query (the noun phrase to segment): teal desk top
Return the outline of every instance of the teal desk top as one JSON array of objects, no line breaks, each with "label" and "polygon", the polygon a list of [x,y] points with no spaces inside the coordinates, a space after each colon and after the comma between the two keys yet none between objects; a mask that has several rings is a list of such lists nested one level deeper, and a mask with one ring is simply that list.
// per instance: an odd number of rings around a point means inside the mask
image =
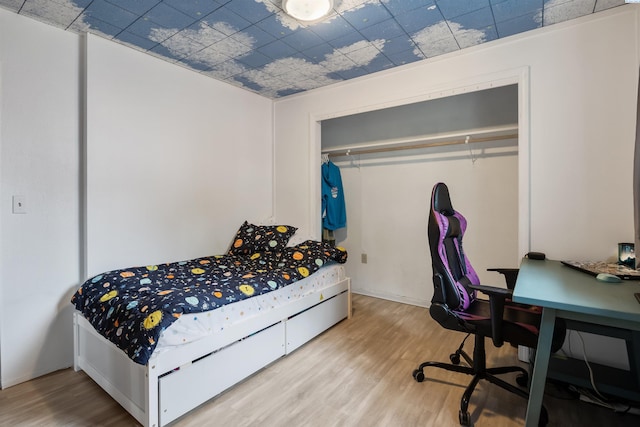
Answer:
[{"label": "teal desk top", "polygon": [[562,264],[558,261],[546,260],[532,260],[525,258],[522,262],[513,295],[514,302],[541,306],[574,313],[576,318],[583,318],[587,316],[597,316],[611,319],[615,323],[622,322],[632,329],[640,328],[640,304],[634,296],[634,292],[640,292],[640,281],[630,281],[624,280],[620,283],[607,283],[599,281],[593,276],[573,269]]},{"label": "teal desk top", "polygon": [[623,281],[619,283],[609,283],[598,281],[595,277],[563,265],[559,261],[545,260],[541,261],[524,258],[521,264],[513,295],[514,302],[541,306],[543,310],[537,349],[531,384],[525,426],[530,427],[537,427],[542,403],[555,321],[557,317],[632,330],[640,331],[640,305],[634,296],[634,292],[640,292],[640,281]]}]

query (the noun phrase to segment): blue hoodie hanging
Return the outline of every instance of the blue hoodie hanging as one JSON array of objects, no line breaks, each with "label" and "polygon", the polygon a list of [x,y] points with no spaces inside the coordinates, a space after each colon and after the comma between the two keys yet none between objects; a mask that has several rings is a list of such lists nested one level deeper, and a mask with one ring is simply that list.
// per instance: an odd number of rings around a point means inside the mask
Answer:
[{"label": "blue hoodie hanging", "polygon": [[328,161],[323,163],[321,168],[322,174],[322,212],[323,228],[330,230],[335,230],[346,226],[346,210],[340,170],[334,163]]}]

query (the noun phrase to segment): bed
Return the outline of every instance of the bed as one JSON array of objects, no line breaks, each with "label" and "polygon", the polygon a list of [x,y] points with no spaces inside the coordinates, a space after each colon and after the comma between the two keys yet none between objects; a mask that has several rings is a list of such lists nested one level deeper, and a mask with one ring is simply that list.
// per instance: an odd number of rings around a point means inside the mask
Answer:
[{"label": "bed", "polygon": [[296,245],[286,245],[296,229],[288,226],[258,226],[245,222],[238,231],[230,249],[226,254],[158,265],[135,267],[102,273],[87,280],[74,296],[74,369],[84,371],[145,427],[156,427],[166,425],[264,367],[294,350],[350,315],[350,279],[346,277],[343,264],[347,257],[346,250],[309,240]]}]

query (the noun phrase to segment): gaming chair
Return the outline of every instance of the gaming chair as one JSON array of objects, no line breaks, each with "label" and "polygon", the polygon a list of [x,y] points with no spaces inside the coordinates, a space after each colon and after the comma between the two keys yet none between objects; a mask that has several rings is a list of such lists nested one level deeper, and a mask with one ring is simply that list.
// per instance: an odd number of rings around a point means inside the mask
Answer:
[{"label": "gaming chair", "polygon": [[[428,225],[428,238],[432,260],[434,293],[429,311],[431,315],[443,328],[475,335],[475,343],[472,359],[463,349],[464,339],[459,347],[450,357],[451,364],[432,361],[422,363],[413,373],[414,380],[421,382],[425,379],[424,368],[434,367],[474,376],[461,398],[459,421],[462,426],[471,426],[468,406],[471,395],[480,380],[486,380],[528,400],[528,392],[495,376],[518,371],[517,383],[524,388],[528,382],[528,372],[519,366],[496,367],[486,368],[485,337],[490,338],[495,346],[500,347],[505,341],[514,346],[520,345],[536,348],[541,314],[540,307],[520,305],[510,301],[513,290],[481,285],[477,275],[463,251],[462,239],[467,227],[466,219],[453,209],[448,189],[444,183],[438,183],[433,187]],[[562,346],[566,329],[564,323],[560,321],[556,324],[551,351],[556,351]],[[507,278],[512,286],[518,270],[508,269]],[[547,411],[543,406],[540,418],[540,425],[546,425],[548,418]],[[489,301],[477,298],[477,291],[489,296]],[[461,356],[469,366],[460,366]]]}]

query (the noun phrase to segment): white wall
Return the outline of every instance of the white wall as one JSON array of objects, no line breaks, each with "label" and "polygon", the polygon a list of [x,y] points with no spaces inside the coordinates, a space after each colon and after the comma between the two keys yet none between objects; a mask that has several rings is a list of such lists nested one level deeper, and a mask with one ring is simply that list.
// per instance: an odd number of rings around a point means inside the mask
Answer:
[{"label": "white wall", "polygon": [[[351,261],[347,264],[348,274],[353,278],[352,288],[354,292],[424,306],[429,305],[425,290],[431,286],[430,256],[426,238],[426,232],[431,191],[436,182],[442,181],[448,185],[454,208],[470,220],[465,240],[465,250],[474,265],[516,267],[518,263],[518,171],[517,146],[499,147],[483,144],[473,148],[473,161],[466,147],[451,147],[398,156],[389,153],[353,161],[337,159],[336,163],[341,169],[348,214],[348,227],[336,233],[337,238],[349,251]],[[478,270],[483,283],[504,286],[504,281],[497,274]],[[361,253],[367,254],[367,264],[361,263]],[[491,245],[491,252],[486,250],[487,245]]]},{"label": "white wall", "polygon": [[[0,177],[0,243],[0,302],[1,378],[2,386],[12,385],[69,365],[72,360],[71,307],[69,299],[80,278],[79,176],[80,124],[80,46],[78,37],[54,28],[0,9]],[[12,214],[12,195],[25,195],[27,214]]]},{"label": "white wall", "polygon": [[273,215],[272,186],[272,101],[242,89],[215,80],[94,36],[88,36],[87,111],[87,271],[89,276],[111,269],[224,253],[243,220],[262,221]]},{"label": "white wall", "polygon": [[[89,37],[87,52],[88,73],[84,71],[85,46],[81,37],[0,9],[0,227],[0,340],[1,386],[7,387],[72,364],[71,297],[87,272],[224,252],[238,227],[246,219],[257,221],[273,216],[273,161],[272,102],[250,92],[212,80],[185,69],[95,37]],[[11,195],[26,195],[28,214],[11,214]]]},{"label": "white wall", "polygon": [[[601,259],[615,256],[617,242],[633,239],[632,165],[635,125],[635,105],[638,73],[636,11],[632,6],[624,6],[592,16],[538,30],[363,78],[286,98],[275,102],[276,163],[276,216],[282,221],[306,225],[305,231],[317,237],[317,193],[312,184],[318,147],[313,142],[317,137],[317,120],[412,101],[421,96],[456,87],[469,80],[524,67],[529,70],[529,128],[522,130],[529,139],[527,150],[519,153],[519,171],[528,166],[529,185],[519,189],[519,206],[523,206],[522,198],[531,205],[523,214],[530,223],[531,243],[527,242],[519,257],[527,249],[543,251],[552,259]],[[404,256],[409,258],[398,272],[396,288],[411,283],[423,288],[424,299],[429,300],[432,296],[430,262],[423,252],[409,247]],[[388,254],[382,253],[366,277],[354,277],[354,287],[377,290],[389,287],[390,269],[397,269],[396,263],[386,263],[399,248],[385,246],[385,240],[369,235],[368,247],[388,248]],[[404,219],[381,204],[374,213],[381,223],[385,215],[401,224]],[[346,247],[353,255],[349,264],[352,273],[358,273],[351,264],[359,262],[360,247]],[[487,261],[498,245],[489,241],[483,248]],[[483,270],[495,264],[474,261],[476,269]],[[414,224],[417,233],[423,233],[423,224]],[[468,175],[466,185],[473,184],[473,175]],[[426,265],[418,271],[407,266]],[[477,218],[469,217],[470,224],[478,224]],[[423,209],[414,204],[411,209]]]}]

